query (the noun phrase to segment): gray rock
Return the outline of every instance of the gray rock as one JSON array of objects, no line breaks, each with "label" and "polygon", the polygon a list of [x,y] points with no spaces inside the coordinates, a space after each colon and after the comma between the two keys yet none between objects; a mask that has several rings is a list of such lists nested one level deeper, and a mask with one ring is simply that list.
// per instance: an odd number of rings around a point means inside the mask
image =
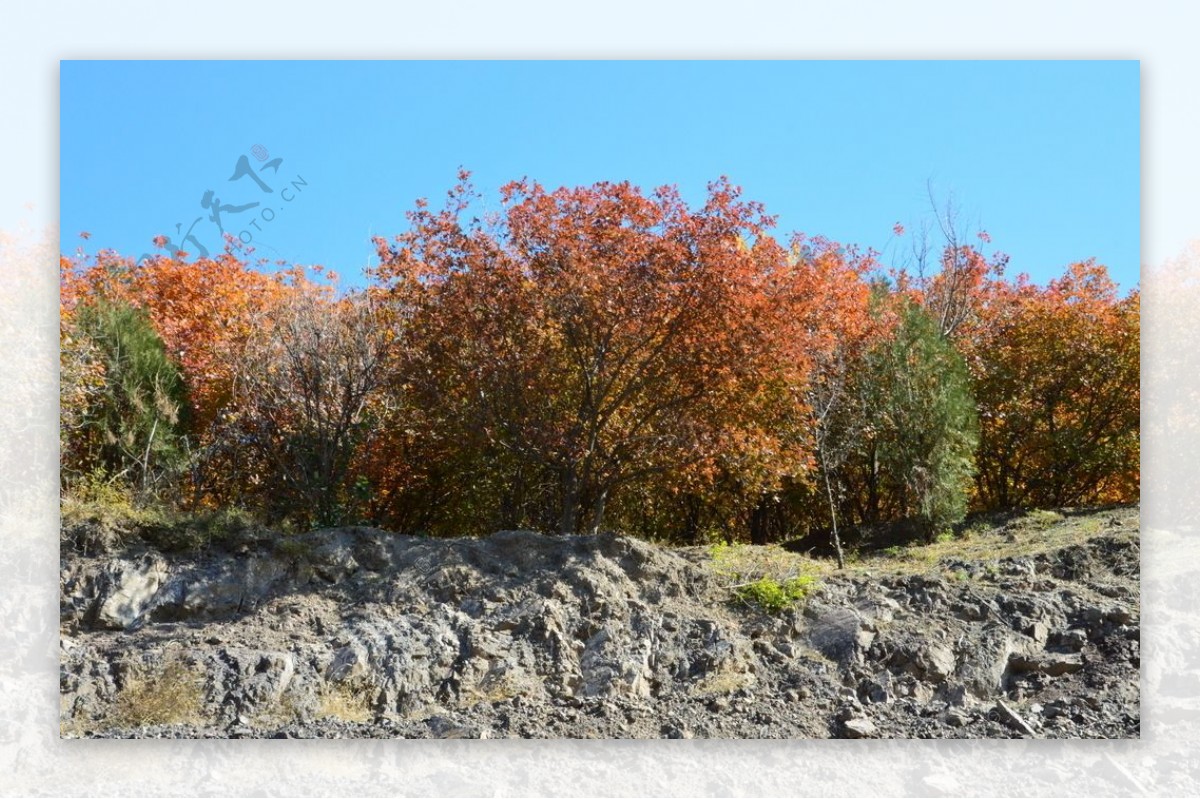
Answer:
[{"label": "gray rock", "polygon": [[952,649],[944,644],[932,644],[920,652],[917,662],[927,678],[937,681],[942,681],[955,674],[956,658]]},{"label": "gray rock", "polygon": [[687,726],[675,725],[666,725],[663,729],[663,737],[669,739],[691,739],[695,737],[692,732]]},{"label": "gray rock", "polygon": [[944,701],[949,705],[955,707],[963,707],[971,702],[970,694],[965,685],[957,682],[947,682],[938,688],[936,695],[940,701]]},{"label": "gray rock", "polygon": [[328,583],[336,584],[356,573],[361,567],[354,554],[354,542],[351,536],[341,534],[326,542],[312,548],[307,558],[316,575]]},{"label": "gray rock", "polygon": [[1053,677],[1080,672],[1083,668],[1082,657],[1078,654],[1061,654],[1044,652],[1035,655],[1021,654],[1015,654],[1010,660],[1010,670],[1018,672],[1034,672]]},{"label": "gray rock", "polygon": [[276,558],[254,555],[199,565],[191,569],[181,571],[171,581],[171,595],[156,608],[156,620],[168,621],[183,620],[213,620],[256,611],[273,592],[286,590],[289,574],[288,565]]},{"label": "gray rock", "polygon": [[486,732],[475,725],[458,723],[452,719],[442,716],[433,716],[426,721],[433,738],[442,739],[479,739],[489,737]]},{"label": "gray rock", "polygon": [[861,701],[874,704],[889,703],[895,699],[893,678],[889,672],[885,671],[880,673],[873,678],[865,680],[859,686],[858,695]]},{"label": "gray rock", "polygon": [[873,738],[878,736],[878,729],[874,723],[869,719],[864,717],[855,717],[842,722],[842,728],[844,737],[854,739]]},{"label": "gray rock", "polygon": [[995,711],[998,717],[1001,721],[1025,735],[1031,737],[1036,737],[1037,733],[1017,712],[1002,700],[997,700]]},{"label": "gray rock", "polygon": [[345,682],[363,676],[368,668],[368,656],[364,647],[357,643],[348,643],[336,650],[332,661],[325,670],[326,679],[335,683]]},{"label": "gray rock", "polygon": [[1009,662],[1013,654],[1024,652],[1032,642],[1022,636],[1020,641],[1012,630],[998,625],[990,625],[974,633],[961,644],[962,661],[956,676],[972,695],[980,699],[987,699],[997,696],[1004,688],[1004,681],[1009,668]]},{"label": "gray rock", "polygon": [[587,698],[618,696],[629,696],[646,699],[650,694],[649,650],[635,641],[632,646],[621,644],[626,639],[606,627],[593,635],[587,642],[580,660],[581,686],[582,695]]},{"label": "gray rock", "polygon": [[1052,641],[1053,645],[1059,646],[1075,652],[1082,650],[1089,640],[1086,631],[1079,629],[1069,629],[1060,632],[1053,637]]},{"label": "gray rock", "polygon": [[841,663],[861,662],[865,648],[874,639],[874,634],[863,630],[861,617],[851,609],[823,606],[814,607],[807,631],[808,642],[815,649],[831,660]]},{"label": "gray rock", "polygon": [[260,652],[251,650],[242,652],[231,653],[231,656],[241,667],[233,694],[244,698],[246,704],[256,706],[277,702],[288,688],[295,673],[295,664],[292,654],[284,652]]},{"label": "gray rock", "polygon": [[[1136,525],[1125,548],[1085,544],[1086,557],[1052,552],[1026,559],[1042,576],[970,581],[884,573],[831,573],[803,610],[770,617],[729,602],[728,580],[711,573],[698,549],[676,550],[610,536],[546,536],[517,531],[478,539],[427,540],[355,528],[305,534],[283,549],[265,543],[204,556],[154,555],[97,559],[66,551],[62,561],[60,680],[65,734],[112,736],[349,738],[510,737],[954,737],[1004,734],[996,701],[1029,703],[1023,722],[1048,737],[1133,737],[1139,733],[1140,632],[1136,612]],[[169,659],[184,663],[198,681],[201,721],[184,725],[167,722],[130,731],[114,725],[131,661],[153,672]],[[1086,563],[1087,585],[1051,575],[1066,558],[1065,574]],[[1092,583],[1108,586],[1122,604],[1096,604]],[[1087,659],[1069,645],[1074,635],[1087,644]],[[1072,636],[1040,634],[1078,625]],[[1156,685],[1176,689],[1160,674]]]},{"label": "gray rock", "polygon": [[971,718],[968,714],[960,710],[955,709],[951,709],[945,712],[945,723],[952,727],[959,728],[963,727],[970,723]]},{"label": "gray rock", "polygon": [[113,629],[126,629],[141,621],[144,614],[153,607],[159,591],[166,582],[169,575],[168,566],[163,558],[153,553],[148,553],[135,561],[117,559],[110,562],[105,568],[99,583],[99,594],[96,601],[95,624],[99,627]]}]

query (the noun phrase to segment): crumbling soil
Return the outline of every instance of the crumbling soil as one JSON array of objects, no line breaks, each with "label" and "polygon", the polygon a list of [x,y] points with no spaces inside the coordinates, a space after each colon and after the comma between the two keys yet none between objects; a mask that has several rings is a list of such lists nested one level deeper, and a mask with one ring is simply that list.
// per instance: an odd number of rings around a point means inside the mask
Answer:
[{"label": "crumbling soil", "polygon": [[85,556],[65,545],[61,566],[61,688],[64,737],[350,737],[815,738],[1138,738],[1140,647],[1138,508],[1119,508],[1057,517],[1050,530],[1015,522],[972,534],[973,546],[926,563],[908,556],[867,559],[840,573],[826,568],[809,597],[774,614],[738,598],[705,548],[673,549],[612,535],[555,537],[504,531],[482,539],[428,540],[364,528],[341,528],[288,537],[264,534],[204,555],[166,554],[140,546]]}]

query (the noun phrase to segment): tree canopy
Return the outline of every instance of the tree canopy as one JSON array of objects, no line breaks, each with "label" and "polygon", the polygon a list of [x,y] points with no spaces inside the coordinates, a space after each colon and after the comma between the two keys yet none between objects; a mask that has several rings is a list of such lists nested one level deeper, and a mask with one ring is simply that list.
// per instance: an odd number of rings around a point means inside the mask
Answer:
[{"label": "tree canopy", "polygon": [[487,211],[465,172],[439,210],[419,201],[398,236],[376,240],[379,258],[364,289],[345,293],[321,267],[263,269],[232,252],[196,261],[174,252],[136,263],[111,252],[62,261],[63,489],[95,471],[188,507],[242,504],[303,525],[363,522],[432,535],[476,534],[521,526],[566,534],[610,530],[670,540],[777,539],[884,522],[908,522],[928,534],[958,521],[967,510],[1136,500],[1138,489],[1139,294],[1120,295],[1100,264],[1081,260],[1044,288],[1004,277],[1007,257],[985,254],[956,235],[910,270],[884,271],[876,253],[801,234],[779,236],[767,211],[723,178],[710,184],[702,202],[690,205],[673,186],[647,192],[626,182],[549,189],[526,179],[502,187],[497,210]]}]

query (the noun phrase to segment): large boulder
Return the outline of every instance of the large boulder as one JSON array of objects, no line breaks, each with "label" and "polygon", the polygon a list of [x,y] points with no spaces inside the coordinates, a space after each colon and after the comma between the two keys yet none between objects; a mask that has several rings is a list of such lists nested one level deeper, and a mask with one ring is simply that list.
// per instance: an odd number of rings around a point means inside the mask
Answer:
[{"label": "large boulder", "polygon": [[155,553],[146,553],[135,560],[113,559],[105,566],[96,583],[98,594],[96,598],[93,622],[96,627],[111,629],[128,629],[137,624],[154,605],[159,591],[168,580],[169,572],[167,562]]}]

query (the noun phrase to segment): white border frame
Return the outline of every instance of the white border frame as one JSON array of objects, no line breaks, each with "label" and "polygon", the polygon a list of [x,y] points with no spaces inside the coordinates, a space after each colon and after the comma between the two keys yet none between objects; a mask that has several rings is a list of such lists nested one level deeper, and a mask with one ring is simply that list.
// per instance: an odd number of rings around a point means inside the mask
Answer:
[{"label": "white border frame", "polygon": [[1143,94],[1143,263],[1154,265],[1178,257],[1186,270],[1200,267],[1200,253],[1184,250],[1199,234],[1192,188],[1200,184],[1194,82],[1200,66],[1191,4],[1166,2],[1138,9],[1126,2],[965,2],[860,0],[808,5],[756,1],[661,3],[627,0],[575,7],[559,2],[442,2],[411,6],[344,0],[318,21],[302,5],[222,0],[172,6],[140,0],[107,6],[86,0],[6,7],[0,32],[0,103],[5,119],[0,134],[0,347],[4,406],[0,427],[0,795],[596,795],[1024,795],[1197,794],[1200,762],[1192,753],[1200,733],[1200,699],[1155,692],[1200,683],[1200,627],[1185,588],[1200,579],[1200,537],[1183,523],[1200,495],[1194,478],[1179,481],[1200,450],[1200,433],[1163,411],[1167,397],[1200,397],[1198,358],[1172,346],[1199,338],[1194,314],[1159,315],[1147,291],[1144,372],[1145,484],[1183,485],[1173,493],[1147,492],[1142,511],[1159,529],[1143,529],[1143,741],[1052,742],[466,741],[59,741],[57,719],[57,291],[58,61],[79,58],[1140,58]]}]

